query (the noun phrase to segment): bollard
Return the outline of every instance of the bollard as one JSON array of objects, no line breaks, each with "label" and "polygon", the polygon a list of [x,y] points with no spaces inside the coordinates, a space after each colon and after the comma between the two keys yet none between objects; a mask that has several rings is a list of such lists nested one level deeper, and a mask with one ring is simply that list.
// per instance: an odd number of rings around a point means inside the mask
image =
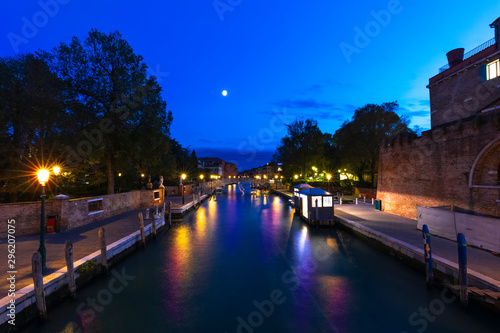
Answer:
[{"label": "bollard", "polygon": [[339,198],[339,204],[342,205],[342,198]]},{"label": "bollard", "polygon": [[365,205],[366,203],[366,197],[363,198]]},{"label": "bollard", "polygon": [[355,198],[355,204],[358,205],[358,198]]},{"label": "bollard", "polygon": [[422,232],[423,239],[424,245],[424,256],[426,271],[426,282],[428,287],[432,287],[433,277],[433,267],[432,260],[431,243],[431,239],[428,227],[427,225],[423,225]]},{"label": "bollard", "polygon": [[194,193],[192,193],[193,201],[193,207],[196,203],[196,198]]},{"label": "bollard", "polygon": [[145,219],[149,219],[150,211],[150,210],[148,207],[146,210],[146,215]]},{"label": "bollard", "polygon": [[459,269],[460,298],[461,304],[465,309],[468,304],[468,293],[467,286],[468,282],[467,269],[467,245],[465,237],[462,233],[458,233],[457,237]]},{"label": "bollard", "polygon": [[172,208],[172,201],[169,201],[168,210],[169,208],[168,222],[169,220],[169,227],[171,227],[172,223],[172,214],[171,216]]},{"label": "bollard", "polygon": [[101,252],[101,268],[103,271],[104,275],[108,275],[107,253],[107,248],[105,235],[105,231],[104,227],[100,227],[98,233],[99,237],[99,241]]},{"label": "bollard", "polygon": [[45,298],[43,281],[42,268],[42,258],[40,252],[35,252],[32,257],[32,270],[34,285],[35,295],[37,308],[40,320],[45,320],[47,317],[47,312]]},{"label": "bollard", "polygon": [[76,284],[74,275],[73,254],[73,245],[71,241],[67,240],[65,243],[65,256],[67,268],[67,277],[68,285],[70,293],[72,299],[76,299]]},{"label": "bollard", "polygon": [[372,198],[372,205],[374,205],[374,200],[376,199]]},{"label": "bollard", "polygon": [[139,226],[141,237],[141,244],[144,248],[146,245],[146,243],[144,229],[144,222],[142,213],[139,212],[138,214],[139,222]]}]

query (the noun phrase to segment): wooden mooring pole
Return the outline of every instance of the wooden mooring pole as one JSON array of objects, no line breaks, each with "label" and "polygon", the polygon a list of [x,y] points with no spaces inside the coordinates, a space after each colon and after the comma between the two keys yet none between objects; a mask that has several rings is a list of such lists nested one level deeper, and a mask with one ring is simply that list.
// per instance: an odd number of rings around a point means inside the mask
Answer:
[{"label": "wooden mooring pole", "polygon": [[156,239],[157,235],[156,228],[156,219],[154,218],[152,219],[151,230],[152,238],[155,239]]},{"label": "wooden mooring pole", "polygon": [[67,276],[68,286],[70,293],[70,295],[72,299],[76,299],[76,285],[74,273],[73,252],[73,245],[71,241],[67,240],[65,243],[65,256],[67,268]]},{"label": "wooden mooring pole", "polygon": [[460,296],[461,305],[466,308],[468,304],[468,292],[467,287],[468,283],[467,264],[467,245],[465,237],[462,233],[458,233],[457,238],[458,252],[459,274]]},{"label": "wooden mooring pole", "polygon": [[42,320],[46,320],[47,316],[47,311],[45,299],[43,280],[42,267],[42,258],[40,252],[35,252],[32,257],[32,269],[34,285],[35,293],[36,304],[38,312],[39,318]]},{"label": "wooden mooring pole", "polygon": [[144,228],[144,222],[142,213],[139,212],[138,214],[139,222],[139,226],[141,237],[141,243],[144,248],[146,245],[145,235]]},{"label": "wooden mooring pole", "polygon": [[169,201],[168,210],[168,215],[169,227],[171,227],[172,223],[172,201]]},{"label": "wooden mooring pole", "polygon": [[108,274],[107,253],[107,248],[105,235],[105,231],[104,227],[101,227],[98,232],[99,237],[99,241],[101,253],[101,267],[105,275],[109,275]]},{"label": "wooden mooring pole", "polygon": [[424,251],[425,255],[424,257],[425,261],[426,273],[426,282],[428,287],[431,287],[433,282],[433,267],[432,260],[431,243],[431,239],[429,230],[427,225],[423,225],[422,232],[424,244]]}]

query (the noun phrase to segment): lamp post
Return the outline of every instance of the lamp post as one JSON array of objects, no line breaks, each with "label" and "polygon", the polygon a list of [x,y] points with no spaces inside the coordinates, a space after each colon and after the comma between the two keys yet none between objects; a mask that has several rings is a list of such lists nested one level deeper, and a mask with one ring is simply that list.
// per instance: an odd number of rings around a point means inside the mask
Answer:
[{"label": "lamp post", "polygon": [[180,184],[182,188],[182,204],[183,206],[185,202],[184,193],[184,186],[182,182],[182,179],[183,181],[186,177],[186,174],[183,174],[181,175]]},{"label": "lamp post", "polygon": [[202,188],[203,184],[202,182],[204,178],[204,175],[202,174],[201,173],[199,177],[200,179],[200,196],[202,192]]},{"label": "lamp post", "polygon": [[40,233],[40,243],[38,251],[41,255],[42,261],[42,273],[45,274],[46,270],[46,250],[44,242],[45,232],[45,185],[48,181],[49,177],[49,171],[45,169],[40,169],[37,173],[37,175],[39,182],[42,186],[41,205]]},{"label": "lamp post", "polygon": [[55,195],[57,195],[58,189],[58,176],[61,170],[62,169],[58,166],[54,166],[53,168],[53,172],[55,175]]},{"label": "lamp post", "polygon": [[278,188],[278,175],[275,175],[276,191]]},{"label": "lamp post", "polygon": [[331,174],[327,174],[327,177],[326,175],[328,182],[328,193],[329,191],[329,183],[331,178]]}]

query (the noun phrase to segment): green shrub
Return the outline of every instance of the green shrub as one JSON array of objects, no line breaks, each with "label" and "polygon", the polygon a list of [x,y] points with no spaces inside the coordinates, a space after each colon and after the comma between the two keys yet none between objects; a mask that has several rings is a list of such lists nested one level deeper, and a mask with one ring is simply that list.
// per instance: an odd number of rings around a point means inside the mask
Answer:
[{"label": "green shrub", "polygon": [[93,260],[91,260],[87,261],[81,265],[77,268],[76,272],[80,274],[83,274],[94,271],[97,265],[97,260],[95,259]]}]

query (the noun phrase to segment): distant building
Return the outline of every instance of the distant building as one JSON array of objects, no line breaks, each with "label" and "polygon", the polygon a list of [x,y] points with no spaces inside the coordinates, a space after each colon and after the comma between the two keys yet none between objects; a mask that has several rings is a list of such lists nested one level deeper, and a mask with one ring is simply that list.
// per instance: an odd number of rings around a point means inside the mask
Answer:
[{"label": "distant building", "polygon": [[416,206],[453,206],[488,215],[500,217],[500,71],[499,63],[500,53],[500,18],[490,25],[495,31],[495,37],[465,54],[463,49],[454,49],[447,54],[448,64],[442,67],[437,75],[429,79],[431,122],[431,130],[423,132],[421,137],[401,136],[381,146],[377,198],[382,199],[383,210],[416,219]]},{"label": "distant building", "polygon": [[283,167],[282,163],[275,162],[271,162],[261,166],[248,170],[244,171],[242,174],[247,177],[266,179],[273,179],[277,176],[281,178],[283,171]]},{"label": "distant building", "polygon": [[210,174],[213,175],[221,176],[221,178],[235,178],[238,174],[237,166],[233,163],[227,162],[219,158],[214,158],[208,157],[210,158],[198,158],[198,169],[202,169],[209,170]]},{"label": "distant building", "polygon": [[198,168],[200,169],[204,169],[209,170],[210,174],[213,175],[223,176],[225,165],[225,161],[219,158],[214,158],[208,157],[210,158],[198,158]]},{"label": "distant building", "polygon": [[236,178],[238,175],[237,165],[233,163],[229,162],[225,162],[225,165],[223,174],[223,178]]}]

